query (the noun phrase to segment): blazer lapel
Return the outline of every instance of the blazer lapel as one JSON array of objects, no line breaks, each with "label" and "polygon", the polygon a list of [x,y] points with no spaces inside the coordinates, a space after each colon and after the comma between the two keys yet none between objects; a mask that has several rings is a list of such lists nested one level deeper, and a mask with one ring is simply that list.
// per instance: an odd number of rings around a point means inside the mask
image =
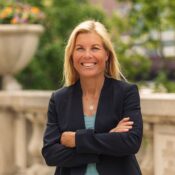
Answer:
[{"label": "blazer lapel", "polygon": [[80,129],[84,129],[85,127],[83,112],[82,97],[82,92],[80,84],[80,81],[76,82],[76,83],[73,88],[71,100],[71,106],[70,115],[72,115],[71,120],[70,118],[71,125],[73,128],[71,129],[75,130]]},{"label": "blazer lapel", "polygon": [[105,77],[105,79],[103,87],[101,91],[101,92],[98,105],[96,116],[95,125],[95,131],[98,132],[105,132],[110,130],[111,128],[111,123],[114,122],[110,119],[112,119],[113,111],[113,95],[114,97],[113,91],[113,87],[111,85],[112,82],[111,82],[110,78]]}]

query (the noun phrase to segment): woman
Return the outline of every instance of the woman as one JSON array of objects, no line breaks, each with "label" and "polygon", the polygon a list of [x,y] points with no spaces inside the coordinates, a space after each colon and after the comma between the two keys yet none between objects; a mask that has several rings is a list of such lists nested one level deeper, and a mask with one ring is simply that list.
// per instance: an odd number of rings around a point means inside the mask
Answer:
[{"label": "woman", "polygon": [[140,169],[134,154],[138,152],[142,138],[142,118],[140,108],[140,102],[138,90],[136,85],[130,84],[119,79],[124,78],[120,70],[117,58],[105,27],[101,23],[91,20],[81,23],[74,29],[68,41],[65,51],[64,73],[65,81],[65,87],[54,92],[51,97],[48,110],[48,120],[46,130],[44,136],[44,145],[42,151],[44,157],[47,164],[51,166],[57,166],[55,175],[141,175]]}]

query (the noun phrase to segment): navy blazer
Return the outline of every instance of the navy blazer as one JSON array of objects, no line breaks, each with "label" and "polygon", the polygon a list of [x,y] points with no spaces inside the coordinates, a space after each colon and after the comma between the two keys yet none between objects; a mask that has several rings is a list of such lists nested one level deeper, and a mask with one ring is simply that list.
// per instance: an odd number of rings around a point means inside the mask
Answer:
[{"label": "navy blazer", "polygon": [[[48,112],[48,121],[44,136],[44,145],[42,149],[42,153],[45,160],[48,165],[57,167],[56,170],[55,175],[84,175],[87,163],[96,163],[96,168],[100,175],[141,175],[141,172],[135,156],[139,149],[141,144],[143,127],[142,124],[142,117],[140,107],[140,100],[138,90],[136,85],[130,84],[123,81],[115,80],[114,79],[105,77],[104,85],[103,85],[100,96],[96,114],[95,129],[85,129],[84,117],[82,103],[82,92],[80,82],[79,80],[74,85],[55,91],[52,95],[49,103]],[[133,128],[128,132],[118,133],[114,132],[109,134],[110,130],[115,127],[121,119],[129,116],[134,123]],[[68,148],[60,144],[61,133],[65,131],[76,131],[76,148]]]}]

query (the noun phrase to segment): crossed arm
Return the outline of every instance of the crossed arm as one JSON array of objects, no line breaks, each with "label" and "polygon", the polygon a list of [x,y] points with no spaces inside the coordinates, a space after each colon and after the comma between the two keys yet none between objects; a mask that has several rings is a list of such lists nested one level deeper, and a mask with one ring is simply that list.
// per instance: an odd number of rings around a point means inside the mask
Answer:
[{"label": "crossed arm", "polygon": [[48,121],[46,131],[44,137],[44,146],[42,150],[43,157],[45,158],[47,164],[51,166],[69,167],[73,167],[95,162],[99,162],[99,155],[103,154],[106,155],[110,155],[119,157],[136,153],[140,147],[142,135],[142,121],[141,117],[140,108],[139,97],[137,89],[133,85],[126,94],[126,99],[124,105],[124,111],[123,116],[128,116],[131,118],[124,118],[118,123],[116,127],[111,129],[108,133],[94,133],[94,130],[90,129],[85,129],[79,130],[75,132],[66,131],[61,134],[58,127],[56,119],[56,114],[54,97],[52,95],[50,102],[48,114]]},{"label": "crossed arm", "polygon": [[[68,131],[62,133],[60,141],[61,141],[61,144],[69,148],[75,148],[76,146],[75,135],[76,137],[76,132]],[[115,132],[119,132],[117,133],[124,132],[128,132],[131,128],[132,130],[132,126],[134,123],[132,120],[131,122],[129,117],[125,117],[127,118],[123,118],[117,125],[117,126],[109,131],[110,133]]]}]

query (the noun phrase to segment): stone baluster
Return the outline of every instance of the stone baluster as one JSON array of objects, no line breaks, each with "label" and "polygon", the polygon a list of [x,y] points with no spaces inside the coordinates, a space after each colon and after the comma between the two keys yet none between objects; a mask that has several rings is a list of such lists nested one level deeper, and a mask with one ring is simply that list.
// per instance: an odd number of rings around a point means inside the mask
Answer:
[{"label": "stone baluster", "polygon": [[170,122],[167,121],[162,123],[162,119],[163,120],[167,119],[167,117],[162,117],[159,122],[154,125],[154,161],[156,166],[155,166],[154,170],[154,175],[174,175],[175,173],[175,126],[174,124],[175,120]]},{"label": "stone baluster", "polygon": [[24,174],[25,169],[26,171],[27,163],[27,148],[26,150],[27,144],[27,138],[26,127],[26,123],[25,114],[22,112],[15,112],[17,113],[15,121],[15,148],[14,146],[15,154],[15,160],[17,168],[18,168],[17,173],[18,174]]},{"label": "stone baluster", "polygon": [[[6,108],[2,108],[0,105],[0,175],[13,175],[17,170],[17,168],[15,160],[14,148],[15,134],[14,122],[14,118],[12,115],[12,111]],[[1,97],[0,99],[2,99]]]},{"label": "stone baluster", "polygon": [[26,174],[29,175],[44,175],[51,174],[51,170],[46,166],[41,162],[43,162],[41,154],[41,150],[42,144],[43,133],[45,114],[41,112],[38,112],[34,113],[29,113],[25,116],[28,118],[32,125],[32,132],[31,139],[29,143],[28,150],[32,160],[31,159],[32,164],[28,169]]},{"label": "stone baluster", "polygon": [[30,154],[32,157],[32,163],[35,164],[40,164],[41,162],[41,146],[42,134],[43,128],[41,124],[41,116],[43,119],[43,115],[39,113],[29,113],[26,115],[30,122],[31,122],[32,126],[32,134],[31,139],[29,143],[28,150]]},{"label": "stone baluster", "polygon": [[143,149],[142,159],[140,163],[140,164],[142,171],[143,175],[152,175],[154,174],[153,169],[153,162],[154,164],[153,159],[154,159],[153,154],[153,124],[146,122],[144,122],[144,136],[142,145]]}]

